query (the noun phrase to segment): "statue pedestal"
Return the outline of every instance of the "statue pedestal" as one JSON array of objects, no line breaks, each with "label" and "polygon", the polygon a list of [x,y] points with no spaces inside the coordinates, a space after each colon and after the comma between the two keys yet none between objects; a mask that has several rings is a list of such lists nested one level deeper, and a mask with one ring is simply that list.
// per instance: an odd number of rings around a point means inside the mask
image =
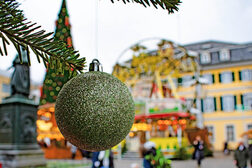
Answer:
[{"label": "statue pedestal", "polygon": [[37,106],[33,101],[28,99],[21,96],[13,96],[6,99],[0,105],[0,162],[3,166],[3,168],[8,167],[28,167],[32,166],[33,167],[46,165],[46,162],[44,158],[44,155],[38,144],[36,139],[37,135],[36,130],[37,110]]}]

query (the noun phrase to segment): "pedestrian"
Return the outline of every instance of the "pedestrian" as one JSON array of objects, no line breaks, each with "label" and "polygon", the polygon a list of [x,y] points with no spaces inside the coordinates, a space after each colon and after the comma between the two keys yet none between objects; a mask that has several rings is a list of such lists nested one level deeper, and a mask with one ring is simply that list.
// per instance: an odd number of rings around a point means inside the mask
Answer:
[{"label": "pedestrian", "polygon": [[94,152],[92,155],[92,168],[114,168],[113,158],[113,154],[111,150],[105,150],[107,151]]},{"label": "pedestrian", "polygon": [[154,168],[153,164],[150,162],[152,162],[151,158],[152,160],[152,157],[156,156],[156,152],[155,143],[154,143],[150,141],[149,141],[145,143],[143,147],[142,155],[143,157],[143,167],[146,168]]},{"label": "pedestrian", "polygon": [[76,154],[77,150],[77,147],[72,144],[71,145],[71,159],[75,159]]},{"label": "pedestrian", "polygon": [[204,157],[204,143],[200,136],[198,135],[197,135],[193,143],[194,148],[193,159],[197,160],[197,162],[198,168],[202,167],[201,166],[201,163]]},{"label": "pedestrian", "polygon": [[248,151],[245,146],[243,142],[241,141],[240,141],[236,150],[235,149],[234,158],[234,162],[237,167],[238,168],[247,168],[248,152]]},{"label": "pedestrian", "polygon": [[229,155],[230,153],[230,151],[228,147],[228,142],[227,140],[224,144],[224,147],[223,151],[225,155]]},{"label": "pedestrian", "polygon": [[252,168],[252,136],[251,134],[248,140],[248,148],[249,154],[250,164],[251,168]]},{"label": "pedestrian", "polygon": [[51,143],[51,141],[49,137],[45,137],[44,140],[45,144],[43,145],[47,148],[50,147]]},{"label": "pedestrian", "polygon": [[82,149],[79,149],[83,158],[86,158],[89,159],[93,157],[91,156],[92,154],[93,153]]}]

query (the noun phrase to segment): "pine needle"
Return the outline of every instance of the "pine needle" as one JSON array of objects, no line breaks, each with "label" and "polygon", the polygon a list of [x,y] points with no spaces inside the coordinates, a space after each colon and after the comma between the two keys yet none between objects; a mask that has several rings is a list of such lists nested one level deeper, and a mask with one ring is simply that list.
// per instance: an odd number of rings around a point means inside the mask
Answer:
[{"label": "pine needle", "polygon": [[[49,58],[45,58],[49,55],[51,60],[58,60],[56,61],[52,61],[51,63],[53,67],[59,67],[56,71],[62,71],[62,63],[75,71],[81,72],[85,66],[85,58],[80,58],[79,54],[71,48],[68,48],[66,44],[61,41],[57,41],[52,37],[53,33],[48,33],[47,34],[45,30],[41,30],[41,26],[36,26],[38,24],[27,21],[23,14],[23,11],[18,9],[19,5],[15,0],[0,0],[0,38],[2,38],[2,43],[3,51],[0,45],[0,54],[3,55],[3,54],[7,55],[7,49],[6,45],[11,44],[7,41],[10,40],[15,47],[20,56],[21,63],[22,59],[20,48],[21,45],[24,49],[28,53],[30,48],[36,56],[39,63],[41,57],[45,65],[49,62]],[[28,54],[28,59],[30,65],[30,54]]]}]

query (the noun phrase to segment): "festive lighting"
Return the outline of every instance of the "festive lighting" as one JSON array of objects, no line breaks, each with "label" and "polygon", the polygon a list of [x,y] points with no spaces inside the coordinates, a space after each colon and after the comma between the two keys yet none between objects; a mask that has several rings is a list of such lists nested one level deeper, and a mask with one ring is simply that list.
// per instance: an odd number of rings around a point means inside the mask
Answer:
[{"label": "festive lighting", "polygon": [[43,120],[37,120],[36,123],[39,130],[44,131],[49,131],[52,127],[52,123],[51,122],[47,122]]},{"label": "festive lighting", "polygon": [[55,107],[50,107],[49,110],[51,112],[55,112]]},{"label": "festive lighting", "polygon": [[182,125],[184,125],[188,122],[184,119],[180,119],[182,120],[179,120],[179,124]]},{"label": "festive lighting", "polygon": [[129,135],[130,137],[134,137],[134,133],[132,132],[130,132]]},{"label": "festive lighting", "polygon": [[152,126],[150,125],[152,124],[140,123],[137,123],[133,124],[133,125],[131,129],[131,131],[135,131],[133,132],[140,131],[150,131]]},{"label": "festive lighting", "polygon": [[177,125],[178,123],[177,119],[176,121],[175,119],[172,123],[173,125]]}]

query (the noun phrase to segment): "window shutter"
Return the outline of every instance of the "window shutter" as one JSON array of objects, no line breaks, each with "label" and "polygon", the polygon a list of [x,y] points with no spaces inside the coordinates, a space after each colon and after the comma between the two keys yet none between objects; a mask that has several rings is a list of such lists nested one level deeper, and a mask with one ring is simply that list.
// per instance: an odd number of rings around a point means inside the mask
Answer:
[{"label": "window shutter", "polygon": [[234,83],[235,80],[235,76],[233,71],[232,73],[232,80]]},{"label": "window shutter", "polygon": [[221,84],[221,73],[219,73],[219,81]]},{"label": "window shutter", "polygon": [[217,110],[216,97],[214,97],[214,111],[218,111]]},{"label": "window shutter", "polygon": [[243,95],[241,95],[241,103],[242,107],[244,103],[243,100]]},{"label": "window shutter", "polygon": [[182,84],[182,78],[178,78],[178,84]]},{"label": "window shutter", "polygon": [[216,75],[212,74],[212,84],[216,83],[215,82],[215,76]]},{"label": "window shutter", "polygon": [[201,101],[201,111],[204,112],[204,102],[202,98]]},{"label": "window shutter", "polygon": [[221,107],[221,111],[223,111],[223,99],[221,95],[220,99]]},{"label": "window shutter", "polygon": [[242,81],[242,73],[243,72],[239,71],[239,80]]},{"label": "window shutter", "polygon": [[236,111],[237,107],[237,100],[235,95],[234,97],[234,108]]}]

